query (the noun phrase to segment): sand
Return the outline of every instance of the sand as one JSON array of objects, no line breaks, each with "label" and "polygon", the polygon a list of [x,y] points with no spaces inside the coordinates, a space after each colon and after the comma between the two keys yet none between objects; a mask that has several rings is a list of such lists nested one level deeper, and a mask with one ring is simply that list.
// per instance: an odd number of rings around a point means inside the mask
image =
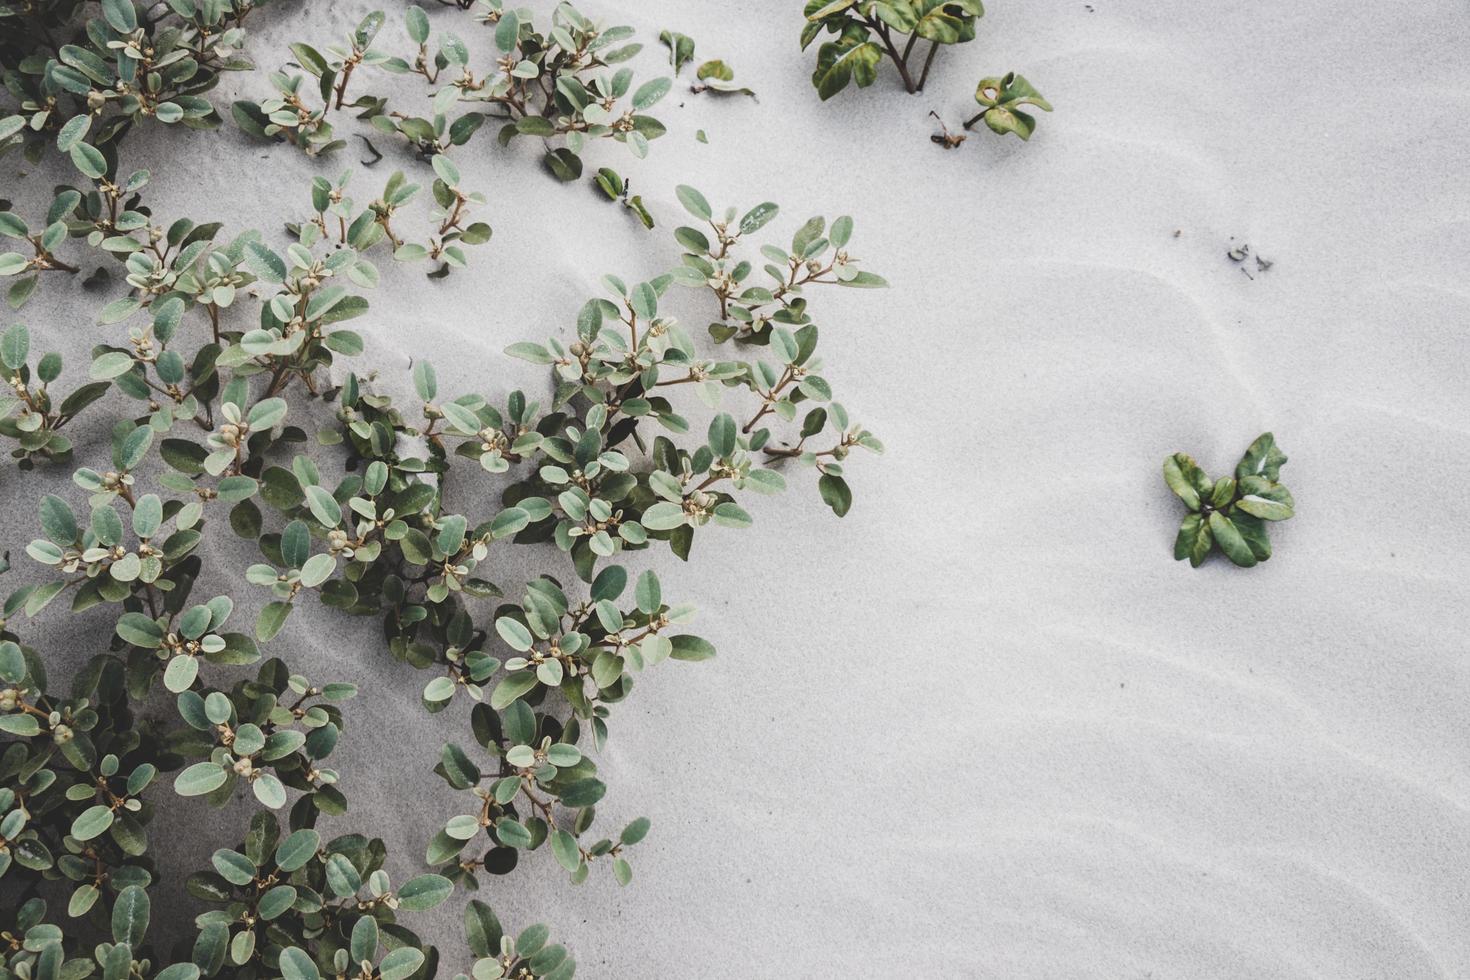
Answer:
[{"label": "sand", "polygon": [[[611,19],[692,34],[702,57],[724,57],[760,100],[673,94],[661,114],[672,130],[641,163],[617,148],[588,155],[631,176],[661,225],[650,235],[585,185],[560,186],[541,172],[529,145],[502,151],[484,136],[457,157],[469,185],[488,189],[496,235],[469,272],[438,283],[395,272],[361,324],[375,365],[391,376],[427,350],[446,390],[541,388],[541,374],[498,353],[510,342],[565,334],[601,272],[647,277],[674,262],[675,183],[694,183],[717,205],[780,201],[786,234],[810,213],[855,215],[854,250],[894,288],[820,296],[828,377],[890,452],[850,464],[857,502],[839,522],[807,485],[753,506],[754,528],[710,533],[689,565],[657,557],[666,595],[696,603],[718,660],[659,668],[614,715],[603,819],[653,818],[627,890],[603,876],[575,889],[542,853],[484,892],[509,923],[548,920],[590,977],[1405,978],[1470,976],[1470,765],[1464,717],[1470,437],[1466,182],[1470,22],[1462,3],[994,2],[976,43],[942,53],[926,94],[908,98],[892,78],[821,105],[808,84],[813,54],[798,54],[799,4],[650,2],[589,5]],[[419,872],[425,837],[457,804],[430,769],[442,739],[463,737],[460,718],[426,716],[416,702],[424,679],[378,649],[372,623],[347,623],[308,603],[275,649],[313,675],[362,684],[337,761],[354,805],[326,829],[378,833],[393,847],[396,878]],[[1300,516],[1275,531],[1276,558],[1247,572],[1217,560],[1196,571],[1169,559],[1180,507],[1158,476],[1163,457],[1181,449],[1221,472],[1265,429],[1283,445]],[[308,176],[340,169],[225,133],[128,143],[130,164],[153,168],[161,214],[204,196],[234,226],[275,227],[298,214]],[[978,134],[952,153],[929,143],[931,108],[957,123],[980,75],[1021,69],[1057,106],[1029,145]],[[177,882],[240,832],[240,810],[210,817],[186,803],[162,824],[172,910],[191,915]],[[262,14],[253,50],[271,67],[291,40],[330,41],[368,7],[358,2]],[[82,363],[92,302],[53,288],[23,318]],[[2,532],[16,554],[35,531],[29,500],[66,479],[4,471]],[[44,620],[36,639],[62,661],[95,647],[99,616]],[[459,897],[421,921],[457,967]],[[357,176],[364,196],[393,160]],[[1246,242],[1253,258],[1238,266],[1225,253]],[[258,75],[233,84],[263,97]]]}]

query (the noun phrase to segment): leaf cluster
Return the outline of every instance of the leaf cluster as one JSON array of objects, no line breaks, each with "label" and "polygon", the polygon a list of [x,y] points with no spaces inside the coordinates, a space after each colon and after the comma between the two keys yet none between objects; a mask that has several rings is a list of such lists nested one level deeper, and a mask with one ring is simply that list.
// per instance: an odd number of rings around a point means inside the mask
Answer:
[{"label": "leaf cluster", "polygon": [[[699,191],[681,185],[676,194],[699,224],[674,232],[682,251],[673,270],[641,283],[608,276],[565,333],[506,351],[550,374],[548,396],[443,391],[430,361],[413,363],[411,398],[395,401],[360,364],[367,341],[342,323],[364,315],[382,276],[375,257],[460,267],[490,230],[466,216],[481,197],[462,189],[454,162],[435,152],[426,232],[410,236],[421,186],[397,172],[373,201],[354,202],[346,178],[312,180],[307,211],[284,247],[254,228],[225,236],[223,222],[157,218],[143,201],[147,172],[120,177],[114,160],[73,155],[84,181],[58,190],[39,230],[7,209],[2,220],[28,248],[4,267],[34,283],[64,258],[99,257],[117,270],[121,293],[103,307],[85,384],[61,398],[59,355],[32,356],[30,330],[17,325],[0,334],[0,364],[10,388],[0,425],[21,465],[74,464],[67,429],[93,403],[115,416],[100,456],[72,469],[73,493],[41,497],[30,575],[0,606],[0,920],[19,923],[0,952],[8,975],[79,980],[100,968],[104,977],[428,980],[440,956],[399,921],[540,851],[576,883],[601,865],[622,885],[632,880],[631,852],[651,827],[643,816],[597,832],[596,813],[609,789],[597,767],[615,713],[644,671],[715,656],[713,644],[688,630],[694,611],[637,561],[655,547],[689,559],[694,541],[752,525],[748,497],[782,491],[786,466],[815,468],[820,495],[840,517],[852,504],[843,464],[852,448],[883,449],[832,397],[807,296],[821,285],[886,286],[849,252],[852,219],[808,219],[781,245],[761,235],[780,213],[773,203],[716,214]],[[332,768],[354,686],[307,677],[267,652],[310,596],[338,614],[376,618],[388,654],[426,673],[415,695],[426,712],[464,711],[475,755],[449,743],[434,768],[465,800],[426,844],[427,872],[393,887],[382,842],[353,832],[326,838],[319,827],[347,816],[351,775]],[[148,826],[158,806],[222,805],[244,797],[256,808],[243,844],[220,850],[187,884],[203,911],[185,957],[147,944],[147,893],[159,874]],[[507,936],[486,904],[471,901],[465,921],[473,976],[570,978],[576,964],[541,925]],[[62,608],[106,611],[108,638],[64,688],[52,682],[31,629]],[[247,541],[259,557],[242,571],[260,611],[242,628],[234,594],[197,593],[219,533]],[[500,583],[510,548],[534,548],[549,560],[508,602]],[[672,314],[676,284],[709,309],[710,325],[698,342]],[[337,81],[370,38],[326,62]],[[503,14],[520,54],[534,47],[515,15]],[[60,882],[67,892],[64,916],[44,904]],[[476,487],[450,498],[450,473]]]},{"label": "leaf cluster", "polygon": [[1294,517],[1294,501],[1288,489],[1278,481],[1281,468],[1288,459],[1277,447],[1272,433],[1262,434],[1250,445],[1231,476],[1212,481],[1191,456],[1179,452],[1165,459],[1163,470],[1166,483],[1190,510],[1181,524],[1174,548],[1175,560],[1188,559],[1193,567],[1200,566],[1216,545],[1237,566],[1250,567],[1272,556],[1268,525]]},{"label": "leaf cluster", "polygon": [[221,116],[206,96],[225,72],[253,68],[243,53],[246,17],[266,0],[174,0],[140,7],[131,0],[3,0],[0,4],[0,79],[15,111],[0,120],[0,153],[20,145],[33,163],[51,139],[73,155],[115,160],[117,144],[133,126],[151,121],[197,129],[217,127]]}]

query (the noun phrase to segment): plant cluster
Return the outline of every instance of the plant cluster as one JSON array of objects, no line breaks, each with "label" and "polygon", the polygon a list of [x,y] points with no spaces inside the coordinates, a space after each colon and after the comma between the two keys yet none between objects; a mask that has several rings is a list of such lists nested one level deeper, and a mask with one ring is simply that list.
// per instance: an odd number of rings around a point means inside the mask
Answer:
[{"label": "plant cluster", "polygon": [[[30,575],[0,606],[0,973],[22,977],[249,978],[403,980],[433,976],[441,955],[401,921],[537,854],[579,883],[598,865],[626,885],[647,818],[597,832],[597,810],[608,791],[594,760],[608,739],[614,713],[644,671],[714,657],[713,645],[688,629],[695,610],[667,595],[657,574],[629,566],[654,547],[689,558],[695,538],[751,525],[746,498],[784,490],[787,466],[815,468],[820,496],[841,516],[852,505],[844,465],[852,448],[882,449],[832,396],[807,295],[819,285],[884,286],[850,254],[851,218],[806,220],[788,244],[757,240],[779,211],[772,203],[717,213],[697,190],[680,186],[678,196],[700,225],[675,231],[684,252],[673,271],[642,283],[604,277],[605,294],[582,306],[570,337],[514,344],[507,352],[550,371],[550,394],[443,392],[428,360],[412,367],[413,398],[401,403],[378,390],[373,371],[355,369],[366,342],[342,323],[368,313],[380,255],[457,267],[490,231],[466,216],[479,197],[461,189],[453,162],[436,152],[430,204],[410,207],[421,187],[396,173],[372,202],[353,202],[346,179],[311,181],[308,209],[283,248],[255,229],[222,238],[221,222],[157,218],[143,201],[147,172],[121,177],[111,157],[71,151],[83,181],[59,188],[43,217],[0,211],[0,228],[20,247],[0,260],[19,306],[48,272],[76,273],[93,256],[116,268],[126,290],[102,309],[86,383],[63,395],[60,355],[33,353],[31,331],[19,324],[0,334],[0,363],[10,392],[0,404],[0,428],[20,466],[67,465],[79,502],[43,495]],[[384,843],[357,833],[323,836],[320,824],[345,818],[353,774],[332,768],[353,686],[304,676],[270,651],[308,597],[344,614],[376,618],[389,654],[427,674],[418,698],[427,712],[463,711],[472,738],[426,760],[465,800],[425,845],[426,872],[395,886],[384,872]],[[219,805],[244,796],[258,807],[245,836],[188,879],[188,893],[207,905],[182,948],[162,949],[148,940],[148,891],[160,873],[148,827],[159,806]],[[487,904],[469,903],[462,976],[569,979],[576,965],[541,925],[508,936]],[[62,609],[108,609],[109,640],[72,678],[52,679],[40,623]],[[200,586],[232,572],[204,562],[212,535],[250,541],[258,560],[239,571],[261,601],[253,625],[241,626],[231,591]],[[107,455],[74,468],[67,428],[92,405],[113,409]],[[663,307],[676,284],[707,295],[711,322],[702,345]],[[496,574],[517,545],[545,552],[544,570],[506,598]],[[369,64],[363,28],[325,59],[335,98],[350,64]],[[450,471],[484,482],[474,493],[449,498]],[[514,14],[502,14],[516,45],[530,45]],[[721,359],[700,352],[710,342],[735,347]]]},{"label": "plant cluster", "polygon": [[[666,133],[663,123],[647,112],[672,88],[670,78],[656,78],[635,86],[633,70],[622,64],[640,52],[630,26],[602,27],[565,1],[554,8],[548,23],[539,25],[528,10],[503,6],[501,0],[477,0],[475,20],[487,30],[494,61],[489,67],[476,68],[470,47],[458,34],[446,30],[435,37],[424,9],[410,5],[405,13],[406,32],[415,49],[404,55],[391,55],[372,48],[386,17],[380,11],[368,15],[344,44],[322,52],[303,42],[290,45],[299,72],[288,70],[271,75],[277,96],[261,102],[238,101],[232,109],[241,128],[259,137],[286,140],[315,155],[344,147],[329,121],[333,111],[352,110],[379,132],[403,138],[419,155],[434,156],[467,143],[487,120],[501,120],[497,138],[504,145],[521,136],[542,139],[546,166],[561,180],[576,180],[583,172],[581,154],[590,139],[623,142],[639,159],[647,154],[650,141]],[[430,110],[422,116],[390,109],[386,98],[366,94],[347,102],[348,83],[359,68],[420,77],[429,87]]]},{"label": "plant cluster", "polygon": [[[885,56],[895,67],[908,94],[922,93],[940,47],[968,42],[976,37],[976,22],[985,14],[981,0],[807,0],[804,10],[807,21],[800,36],[803,51],[823,33],[834,36],[820,45],[812,82],[823,102],[854,83],[861,89],[873,85]],[[1001,135],[1009,133],[1028,141],[1035,127],[1035,118],[1018,107],[1028,105],[1050,112],[1052,106],[1022,77],[1012,73],[980,80],[974,97],[983,110],[963,124],[966,129],[983,120],[991,131]],[[952,134],[946,129],[933,141],[952,150],[964,141],[964,136]],[[922,67],[915,61],[923,50]],[[692,42],[687,51],[692,58]],[[679,55],[675,47],[676,69]]]},{"label": "plant cluster", "polygon": [[1264,433],[1253,442],[1236,467],[1234,476],[1211,480],[1192,457],[1179,452],[1165,459],[1163,470],[1167,485],[1185,504],[1189,511],[1181,524],[1174,548],[1175,560],[1188,559],[1193,567],[1200,566],[1216,545],[1237,566],[1250,567],[1272,556],[1267,525],[1294,517],[1294,500],[1286,487],[1278,482],[1281,468],[1288,458],[1277,448],[1272,433]]},{"label": "plant cluster", "polygon": [[31,162],[39,160],[45,144],[54,139],[67,151],[116,160],[116,145],[133,126],[149,120],[199,129],[219,125],[220,115],[206,97],[224,72],[252,68],[243,52],[246,18],[268,0],[173,0],[139,7],[131,0],[0,0],[0,79],[15,111],[0,120],[0,153],[22,143]]}]

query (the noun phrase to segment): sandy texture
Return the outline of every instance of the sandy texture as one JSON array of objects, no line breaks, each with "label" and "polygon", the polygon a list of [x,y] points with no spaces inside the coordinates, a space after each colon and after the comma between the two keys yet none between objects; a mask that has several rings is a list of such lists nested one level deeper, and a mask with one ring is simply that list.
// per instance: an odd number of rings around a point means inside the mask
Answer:
[{"label": "sandy texture", "polygon": [[[468,185],[490,188],[496,237],[467,274],[437,284],[395,273],[362,323],[375,364],[393,374],[427,351],[448,391],[542,385],[537,370],[499,355],[508,342],[566,333],[600,272],[647,277],[675,260],[673,184],[695,183],[718,205],[781,201],[785,234],[809,213],[856,215],[854,248],[894,289],[820,296],[829,377],[891,452],[852,463],[857,504],[838,522],[808,487],[756,504],[754,529],[707,534],[689,567],[661,556],[666,594],[698,603],[718,660],[659,668],[615,714],[604,819],[653,818],[629,890],[603,878],[574,889],[542,854],[488,892],[508,922],[547,918],[593,977],[1429,977],[1470,975],[1470,798],[1464,613],[1470,549],[1466,159],[1470,25],[1463,3],[995,2],[976,43],[942,54],[926,95],[906,98],[891,78],[822,106],[807,82],[814,55],[798,55],[799,4],[643,1],[592,5],[612,19],[694,35],[701,57],[725,57],[761,100],[674,94],[660,113],[672,129],[642,164],[618,149],[589,156],[629,174],[661,223],[650,235],[584,185],[560,186],[541,172],[528,145],[504,152],[487,135],[457,156]],[[398,877],[418,871],[425,838],[456,806],[429,766],[460,721],[420,711],[420,676],[379,650],[371,623],[347,623],[308,603],[276,649],[312,673],[361,683],[338,759],[354,808],[331,829],[371,831],[389,840]],[[1265,428],[1285,447],[1300,517],[1275,531],[1276,559],[1247,573],[1216,560],[1196,572],[1169,559],[1180,508],[1158,475],[1164,455],[1183,449],[1220,472]],[[167,214],[202,194],[238,226],[274,227],[300,213],[306,177],[324,166],[225,134],[126,144],[155,174],[154,209]],[[1019,68],[1058,106],[1030,145],[978,135],[952,154],[929,143],[931,107],[957,121],[979,76]],[[353,2],[261,17],[260,62],[274,65],[289,40],[329,41],[367,7]],[[238,816],[174,807],[169,871],[191,870],[238,831]],[[54,288],[25,312],[32,327],[79,355],[95,337],[85,302]],[[2,531],[13,548],[34,536],[30,500],[61,480],[4,470]],[[88,651],[102,617],[47,618],[40,637],[61,659]],[[1224,255],[1234,239],[1276,264],[1250,279]],[[458,896],[428,932],[457,950]],[[236,593],[251,616],[262,597]],[[381,181],[390,160],[358,179]]]}]

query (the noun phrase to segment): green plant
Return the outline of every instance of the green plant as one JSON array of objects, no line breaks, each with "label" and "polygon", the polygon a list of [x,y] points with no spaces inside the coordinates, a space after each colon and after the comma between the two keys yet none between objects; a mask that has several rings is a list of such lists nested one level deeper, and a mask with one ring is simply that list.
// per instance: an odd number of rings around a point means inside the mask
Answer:
[{"label": "green plant", "polygon": [[1294,501],[1288,489],[1278,482],[1280,468],[1288,461],[1276,446],[1271,432],[1256,438],[1237,465],[1234,476],[1212,481],[1191,457],[1179,452],[1165,459],[1163,470],[1167,485],[1185,504],[1189,511],[1182,523],[1174,547],[1175,560],[1189,559],[1193,567],[1199,567],[1216,544],[1235,565],[1248,568],[1271,557],[1268,524],[1294,517]]},{"label": "green plant", "polygon": [[117,144],[133,125],[149,120],[192,128],[216,127],[221,117],[204,95],[218,83],[221,73],[253,67],[242,54],[245,20],[265,0],[174,0],[140,7],[127,0],[0,0],[0,78],[16,112],[0,120],[0,152],[23,142],[30,160],[38,160],[47,140],[54,139],[63,152],[92,152],[115,161]]},{"label": "green plant", "polygon": [[645,228],[651,230],[654,226],[654,219],[643,203],[641,196],[631,194],[631,181],[626,180],[611,168],[604,167],[599,169],[593,179],[596,186],[611,200],[619,202],[633,214]]},{"label": "green plant", "polygon": [[336,138],[328,118],[331,111],[350,106],[370,114],[381,110],[384,101],[366,95],[350,104],[346,102],[348,85],[355,70],[360,66],[385,65],[390,57],[371,48],[386,18],[382,11],[374,11],[363,18],[342,46],[329,46],[325,55],[305,42],[293,43],[290,48],[296,63],[306,74],[283,71],[271,73],[270,80],[277,90],[277,96],[260,103],[247,100],[235,101],[231,112],[241,129],[260,138],[284,139],[313,156],[332,152],[346,145],[344,140]]},{"label": "green plant", "polygon": [[[545,405],[521,393],[442,392],[431,362],[416,360],[406,403],[378,391],[361,335],[341,325],[364,314],[382,274],[373,259],[466,261],[460,245],[489,236],[461,218],[475,197],[460,190],[453,162],[435,153],[432,203],[415,202],[414,184],[395,173],[374,202],[354,204],[344,180],[313,179],[308,213],[283,245],[252,229],[223,240],[219,222],[157,219],[140,200],[148,174],[119,178],[111,161],[80,160],[86,184],[59,189],[38,236],[16,216],[26,248],[8,267],[39,277],[36,255],[99,253],[120,263],[125,292],[105,305],[81,398],[107,412],[105,454],[71,471],[74,500],[47,493],[38,503],[40,534],[26,549],[33,571],[0,605],[0,949],[8,976],[103,976],[406,980],[433,975],[441,955],[399,921],[538,854],[577,882],[602,866],[623,885],[632,879],[631,853],[650,829],[644,817],[599,834],[596,811],[609,791],[594,760],[642,672],[714,657],[713,645],[688,629],[694,613],[636,561],[662,546],[687,560],[695,538],[751,525],[745,495],[782,491],[788,462],[817,468],[819,492],[840,516],[852,503],[842,464],[851,447],[882,448],[831,399],[805,292],[819,284],[884,285],[846,252],[852,220],[807,220],[787,248],[764,244],[770,286],[750,285],[751,261],[736,257],[779,212],[774,203],[717,218],[697,190],[681,186],[678,196],[712,233],[681,227],[679,267],[644,283],[604,277],[607,294],[582,306],[569,342],[515,343],[507,353],[550,370],[556,387]],[[323,836],[320,824],[344,819],[354,774],[330,768],[352,684],[307,678],[267,650],[290,626],[295,607],[312,598],[340,614],[378,619],[388,654],[427,673],[415,696],[427,712],[463,711],[475,754],[452,743],[426,762],[464,797],[425,846],[426,871],[394,887],[384,872],[384,844],[357,833]],[[159,875],[148,827],[158,806],[219,805],[246,794],[257,808],[245,837],[187,880],[190,894],[211,907],[197,916],[190,955],[179,963],[147,941],[147,892]],[[0,361],[16,395],[3,409],[22,466],[71,461],[66,427],[82,408],[50,404],[63,367],[54,354],[32,361],[30,332],[18,325],[0,336]],[[570,978],[576,964],[540,925],[506,937],[489,906],[471,901],[465,918],[475,978]],[[44,620],[62,610],[107,610],[108,636],[73,678],[48,678]],[[263,601],[252,626],[241,629],[230,594],[195,594],[218,534],[241,538],[258,554],[242,575]],[[660,302],[676,282],[705,291],[718,315],[709,335],[753,355],[748,359],[708,360]],[[535,549],[541,571],[509,602],[493,578],[513,548]],[[698,397],[691,419],[659,389],[688,383]],[[67,907],[52,911],[42,897],[62,884]],[[451,471],[477,492],[445,494]]]},{"label": "green plant", "polygon": [[1012,72],[1000,77],[989,77],[982,80],[976,88],[975,99],[984,109],[963,123],[966,130],[982,120],[991,131],[999,135],[1011,133],[1026,141],[1034,132],[1036,121],[1034,116],[1022,110],[1020,106],[1033,106],[1049,113],[1053,108],[1024,77]]},{"label": "green plant", "polygon": [[[800,37],[803,51],[824,31],[837,37],[820,45],[813,83],[823,101],[831,98],[852,82],[865,88],[874,82],[885,54],[894,65],[908,93],[922,92],[939,47],[974,40],[976,21],[984,12],[981,0],[807,0],[804,10],[807,22]],[[921,69],[912,62],[921,41],[929,42]]]},{"label": "green plant", "polygon": [[[421,7],[409,6],[405,14],[406,31],[418,50],[410,57],[390,56],[371,49],[385,16],[377,11],[366,17],[343,47],[329,48],[325,56],[304,42],[291,45],[292,55],[307,75],[282,72],[271,76],[278,96],[263,102],[239,101],[233,114],[243,130],[264,138],[286,139],[314,156],[344,147],[329,120],[332,111],[350,107],[380,132],[401,137],[422,156],[431,157],[467,143],[488,119],[504,120],[497,136],[503,145],[523,136],[543,139],[546,166],[558,178],[569,182],[582,176],[581,153],[589,140],[608,139],[625,144],[639,159],[647,154],[650,141],[666,133],[664,125],[646,112],[670,91],[670,78],[656,78],[633,88],[633,71],[622,64],[642,49],[627,26],[602,27],[565,1],[554,8],[548,25],[539,27],[527,9],[503,7],[501,0],[478,0],[477,21],[489,28],[496,61],[486,72],[473,68],[471,50],[457,34],[445,31],[431,44],[431,23]],[[421,76],[429,85],[430,112],[422,115],[390,109],[386,98],[368,95],[346,103],[348,82],[357,66],[372,67],[395,74]]]}]

